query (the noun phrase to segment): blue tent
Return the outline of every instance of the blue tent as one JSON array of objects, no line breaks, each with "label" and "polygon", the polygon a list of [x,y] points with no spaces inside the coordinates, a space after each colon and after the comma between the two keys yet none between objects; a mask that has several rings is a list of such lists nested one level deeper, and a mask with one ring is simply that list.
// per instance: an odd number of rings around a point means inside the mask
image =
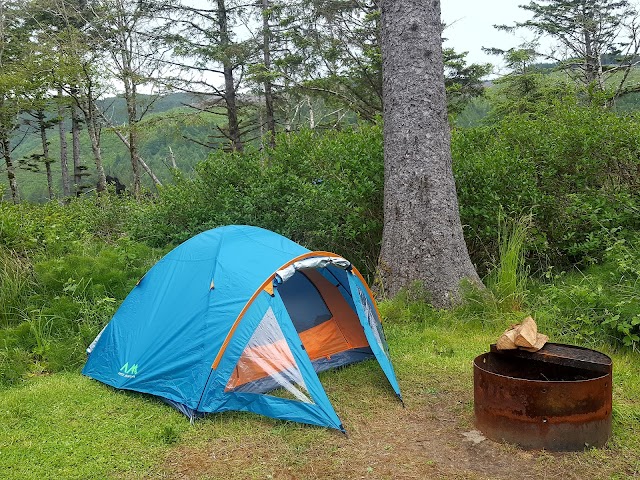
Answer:
[{"label": "blue tent", "polygon": [[90,355],[82,373],[113,387],[152,394],[162,398],[193,419],[205,413],[232,410],[253,412],[272,417],[344,430],[317,376],[318,372],[375,357],[400,400],[400,393],[374,299],[363,277],[347,260],[331,252],[311,251],[276,233],[250,226],[226,226],[203,232],[178,246],[153,266],[130,293],[109,323],[88,349]]}]

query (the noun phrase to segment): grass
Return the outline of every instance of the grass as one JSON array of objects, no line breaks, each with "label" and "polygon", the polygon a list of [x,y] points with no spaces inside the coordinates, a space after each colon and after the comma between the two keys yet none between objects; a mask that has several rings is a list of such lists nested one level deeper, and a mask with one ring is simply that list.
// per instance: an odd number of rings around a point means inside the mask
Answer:
[{"label": "grass", "polygon": [[487,280],[490,288],[494,292],[495,307],[501,311],[521,311],[524,305],[527,287],[528,271],[525,264],[527,238],[532,224],[532,217],[529,215],[514,219],[505,218],[501,213],[499,219],[500,224],[499,229],[498,242],[499,256],[497,265],[493,268]]},{"label": "grass", "polygon": [[77,479],[100,478],[141,478],[156,463],[172,442],[167,442],[167,430],[179,435],[190,427],[183,417],[168,406],[147,397],[120,392],[107,388],[76,373],[63,373],[31,379],[26,385],[4,391],[0,397],[0,468],[4,479],[35,479],[54,478]]},{"label": "grass", "polygon": [[[470,478],[510,478],[516,468],[526,478],[632,478],[640,475],[637,451],[640,441],[640,355],[632,348],[620,348],[625,337],[632,338],[635,318],[639,318],[637,286],[640,275],[640,250],[637,244],[616,243],[605,255],[606,262],[581,272],[552,275],[549,282],[527,281],[523,265],[526,219],[505,225],[500,244],[500,258],[486,291],[469,291],[467,305],[450,312],[433,310],[417,287],[381,305],[385,328],[406,406],[402,409],[376,362],[368,362],[321,374],[321,381],[349,434],[242,413],[212,414],[192,425],[181,414],[154,397],[118,391],[79,375],[79,367],[84,358],[83,349],[111,314],[120,300],[160,253],[115,235],[107,235],[111,242],[33,258],[31,264],[7,250],[0,250],[2,294],[14,311],[28,303],[27,318],[5,320],[0,339],[0,479],[197,479]],[[474,428],[472,358],[484,352],[506,327],[521,320],[530,313],[553,341],[580,344],[604,351],[614,358],[613,436],[605,448],[565,454],[521,451],[515,447],[486,441],[471,447],[462,436]],[[621,337],[620,328],[633,328]]]},{"label": "grass", "polygon": [[22,303],[27,296],[32,286],[32,282],[30,276],[30,267],[27,260],[19,257],[16,253],[0,246],[0,328],[8,326],[12,322],[14,318],[20,314],[14,306]]},{"label": "grass", "polygon": [[[35,377],[23,384],[0,392],[0,470],[4,479],[219,478],[400,478],[418,474],[439,478],[485,478],[482,465],[515,455],[513,447],[490,443],[492,458],[470,458],[459,433],[473,429],[471,359],[483,352],[511,319],[500,315],[482,320],[464,311],[436,312],[423,304],[398,301],[383,304],[388,338],[407,408],[400,408],[377,365],[373,361],[320,375],[322,383],[349,432],[349,438],[331,430],[278,421],[250,414],[232,413],[211,415],[191,426],[186,418],[153,397],[116,391],[72,372]],[[538,452],[525,459],[536,469],[574,469],[583,478],[629,478],[640,473],[637,448],[640,443],[640,358],[636,353],[615,353],[603,347],[614,359],[614,435],[606,448],[559,455]],[[444,457],[446,452],[461,456],[460,465],[451,468]],[[503,476],[499,469],[492,478]]]}]

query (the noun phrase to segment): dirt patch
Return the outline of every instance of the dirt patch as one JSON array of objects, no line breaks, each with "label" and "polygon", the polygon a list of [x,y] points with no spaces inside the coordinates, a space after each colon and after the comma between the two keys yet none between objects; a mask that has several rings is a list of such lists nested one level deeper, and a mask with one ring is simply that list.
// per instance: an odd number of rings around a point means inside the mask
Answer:
[{"label": "dirt patch", "polygon": [[[274,423],[256,420],[255,429],[241,439],[215,438],[200,447],[181,446],[172,451],[166,459],[161,476],[165,478],[190,480],[213,479],[398,479],[509,479],[515,477],[525,479],[579,479],[608,477],[607,473],[598,469],[596,460],[583,453],[553,454],[542,452],[526,452],[512,446],[500,444],[487,440],[475,442],[463,434],[473,430],[473,416],[469,398],[460,399],[461,392],[425,395],[414,399],[404,409],[393,400],[387,399],[373,405],[360,405],[368,411],[364,415],[353,405],[345,412],[341,412],[349,432],[348,436],[335,432],[300,436],[301,430],[286,425],[274,434]],[[286,428],[291,428],[291,439],[287,434]]]}]

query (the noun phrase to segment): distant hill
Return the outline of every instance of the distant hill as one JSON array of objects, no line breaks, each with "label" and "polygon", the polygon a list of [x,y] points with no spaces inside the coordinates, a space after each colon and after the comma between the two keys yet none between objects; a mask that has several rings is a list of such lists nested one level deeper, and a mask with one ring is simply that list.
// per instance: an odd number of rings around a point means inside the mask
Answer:
[{"label": "distant hill", "polygon": [[[166,112],[173,109],[180,108],[185,106],[199,103],[199,96],[187,93],[174,93],[164,96],[156,97],[140,94],[138,96],[141,105],[145,106],[151,104],[149,108],[149,114]],[[118,125],[127,123],[127,115],[125,99],[121,96],[111,97],[98,101],[100,107],[114,123]]]},{"label": "distant hill", "polygon": [[[185,172],[191,171],[195,164],[205,159],[211,150],[198,143],[216,143],[217,125],[225,122],[224,116],[207,113],[199,113],[185,106],[198,101],[197,96],[181,93],[177,93],[158,98],[152,105],[141,124],[140,136],[141,140],[140,155],[162,181],[170,181],[171,175],[168,160],[171,147],[178,168]],[[16,173],[21,199],[38,203],[47,200],[47,190],[45,168],[42,163],[36,172],[26,168],[26,159],[42,153],[40,135],[35,132],[28,133],[23,130],[14,134],[13,145],[19,142],[12,154],[16,165],[22,162]],[[117,177],[127,185],[131,182],[130,161],[127,149],[112,131],[105,128],[102,133],[101,149],[106,173]],[[121,126],[126,125],[126,107],[123,97],[112,97],[100,101],[101,106],[115,125]],[[52,167],[57,195],[62,193],[59,159],[60,143],[57,125],[48,131],[48,138],[51,157],[55,159]],[[94,162],[88,137],[83,129],[81,136],[81,163],[87,167],[87,172],[93,172]],[[70,122],[65,122],[69,152],[68,161],[72,165],[71,148]],[[85,179],[88,185],[95,185],[95,176],[93,173]],[[152,183],[143,172],[143,184],[152,189]],[[0,182],[6,184],[6,172],[0,169]],[[151,97],[143,97],[143,103]]]}]

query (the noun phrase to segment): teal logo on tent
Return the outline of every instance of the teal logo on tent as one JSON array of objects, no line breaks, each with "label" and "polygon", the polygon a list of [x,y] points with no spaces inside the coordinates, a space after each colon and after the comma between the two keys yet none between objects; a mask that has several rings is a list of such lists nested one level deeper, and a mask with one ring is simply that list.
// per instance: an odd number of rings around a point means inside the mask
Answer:
[{"label": "teal logo on tent", "polygon": [[138,365],[133,363],[130,367],[128,362],[126,362],[120,369],[119,373],[117,374],[126,378],[135,378],[138,372]]}]

